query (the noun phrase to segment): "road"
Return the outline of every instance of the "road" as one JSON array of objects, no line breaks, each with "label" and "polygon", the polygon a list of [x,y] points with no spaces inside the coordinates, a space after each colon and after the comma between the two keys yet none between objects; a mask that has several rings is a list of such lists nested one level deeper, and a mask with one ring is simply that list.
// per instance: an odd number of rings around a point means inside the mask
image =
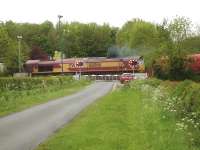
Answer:
[{"label": "road", "polygon": [[112,89],[113,83],[111,82],[96,82],[83,90],[79,92],[72,95],[57,99],[58,100],[51,101],[47,103],[33,107],[24,111],[7,116],[0,119],[0,150],[31,150],[33,149],[50,135],[58,129],[68,122],[73,118],[82,110],[97,99],[108,93]]}]

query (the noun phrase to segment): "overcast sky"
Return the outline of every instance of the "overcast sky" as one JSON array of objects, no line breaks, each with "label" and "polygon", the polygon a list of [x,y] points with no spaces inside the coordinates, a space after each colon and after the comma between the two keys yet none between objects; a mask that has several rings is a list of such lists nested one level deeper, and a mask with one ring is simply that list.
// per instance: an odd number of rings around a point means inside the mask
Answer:
[{"label": "overcast sky", "polygon": [[200,0],[0,0],[0,21],[6,21],[11,20],[17,22],[21,22],[40,23],[46,20],[52,21],[55,24],[58,20],[57,15],[60,14],[64,16],[62,20],[70,22],[73,21],[77,21],[86,23],[91,22],[95,22],[99,24],[108,23],[113,26],[122,26],[127,20],[131,20],[133,18],[140,18],[149,21],[158,23],[162,21],[163,18],[167,18],[170,19],[176,15],[189,17],[193,22],[200,24]]}]

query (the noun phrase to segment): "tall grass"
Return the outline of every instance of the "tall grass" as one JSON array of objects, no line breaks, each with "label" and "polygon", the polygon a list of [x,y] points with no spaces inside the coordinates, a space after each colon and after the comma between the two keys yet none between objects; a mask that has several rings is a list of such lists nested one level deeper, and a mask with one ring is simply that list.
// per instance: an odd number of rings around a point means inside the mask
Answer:
[{"label": "tall grass", "polygon": [[165,117],[174,115],[176,119],[176,130],[183,130],[185,133],[186,138],[187,136],[187,141],[191,144],[189,145],[194,145],[200,147],[200,140],[199,142],[200,134],[200,94],[199,92],[200,88],[200,84],[192,81],[187,80],[179,82],[163,81],[155,79],[151,79],[153,80],[145,81],[137,81],[133,83],[132,83],[131,87],[135,88],[139,88],[144,93],[153,99],[154,103],[162,108],[163,113]]},{"label": "tall grass", "polygon": [[159,94],[156,99],[154,95],[152,89],[155,90],[161,81],[153,81],[147,80],[148,84],[142,82],[132,83],[132,84],[114,92],[101,99],[92,105],[69,124],[47,140],[47,141],[39,146],[38,150],[56,150],[54,149],[64,150],[68,149],[73,150],[81,149],[82,150],[150,150],[196,150],[196,148],[188,142],[185,130],[177,130],[177,123],[176,116],[173,114],[164,112],[162,107],[156,102],[159,101]]}]

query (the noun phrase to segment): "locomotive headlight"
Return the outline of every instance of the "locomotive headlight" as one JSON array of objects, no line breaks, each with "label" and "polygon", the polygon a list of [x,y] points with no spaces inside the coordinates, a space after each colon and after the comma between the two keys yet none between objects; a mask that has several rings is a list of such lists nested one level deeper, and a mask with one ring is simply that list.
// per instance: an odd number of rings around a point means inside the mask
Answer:
[{"label": "locomotive headlight", "polygon": [[78,67],[79,67],[83,66],[83,62],[79,61],[78,61],[75,63],[77,68]]}]

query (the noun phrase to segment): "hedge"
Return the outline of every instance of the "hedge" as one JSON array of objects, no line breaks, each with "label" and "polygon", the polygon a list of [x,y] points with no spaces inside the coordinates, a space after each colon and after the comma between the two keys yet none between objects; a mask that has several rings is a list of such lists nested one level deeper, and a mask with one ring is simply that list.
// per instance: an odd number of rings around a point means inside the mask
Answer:
[{"label": "hedge", "polygon": [[73,79],[72,77],[58,76],[54,76],[52,77],[33,77],[35,78],[28,77],[20,78],[14,77],[0,78],[0,91],[15,90],[28,90],[40,88],[44,88],[53,85],[60,85],[68,83],[73,81]]}]

